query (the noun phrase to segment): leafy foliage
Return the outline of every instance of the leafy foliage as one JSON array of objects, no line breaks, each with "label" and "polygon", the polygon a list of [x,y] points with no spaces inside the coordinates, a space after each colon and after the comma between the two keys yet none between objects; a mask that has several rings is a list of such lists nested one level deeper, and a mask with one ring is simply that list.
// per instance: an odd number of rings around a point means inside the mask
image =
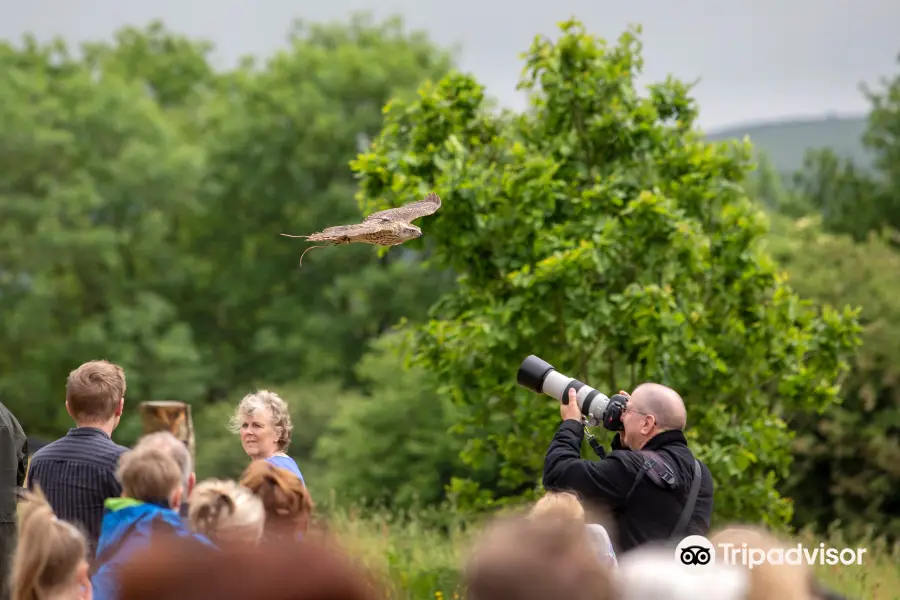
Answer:
[{"label": "leafy foliage", "polygon": [[795,175],[791,186],[780,186],[769,165],[762,164],[755,193],[774,213],[769,245],[774,258],[787,270],[793,288],[818,302],[847,303],[862,307],[863,345],[842,388],[842,401],[819,416],[797,415],[790,424],[799,434],[793,448],[797,461],[783,489],[792,496],[797,507],[795,523],[821,530],[838,522],[850,536],[872,530],[900,540],[900,500],[897,495],[900,428],[896,365],[900,359],[895,330],[900,317],[892,274],[900,266],[898,248],[897,193],[900,187],[898,132],[900,127],[900,75],[883,82],[882,91],[867,91],[872,107],[863,141],[874,162],[874,171],[866,164],[839,158],[830,147],[808,153],[806,170]]},{"label": "leafy foliage", "polygon": [[900,270],[900,256],[885,240],[874,236],[864,243],[857,244],[848,236],[836,236],[823,233],[819,219],[807,217],[797,222],[777,217],[770,246],[773,256],[787,269],[793,286],[801,293],[822,302],[847,302],[863,306],[860,317],[863,344],[851,374],[842,387],[842,403],[832,407],[823,415],[800,415],[791,425],[798,433],[795,443],[796,460],[787,489],[797,506],[799,523],[816,525],[822,531],[836,518],[845,523],[845,533],[857,535],[870,528],[900,540],[900,404],[898,361],[900,357],[900,307],[895,281],[883,274]]},{"label": "leafy foliage", "polygon": [[[871,106],[867,127],[862,139],[863,146],[871,156],[875,172],[866,164],[839,156],[829,147],[809,152],[802,170],[795,175],[793,188],[821,213],[826,230],[835,233],[849,234],[857,241],[864,241],[870,231],[900,230],[900,148],[900,73],[891,79],[883,78],[879,89],[864,89]],[[900,66],[900,54],[896,59]]]},{"label": "leafy foliage", "polygon": [[197,213],[204,158],[202,150],[182,137],[140,85],[118,78],[96,78],[88,68],[72,60],[60,44],[40,47],[31,40],[20,50],[0,45],[0,156],[5,167],[0,175],[0,314],[0,392],[31,434],[51,433],[68,423],[61,390],[68,372],[88,358],[109,357],[129,371],[129,393],[138,398],[192,397],[202,389],[210,373],[197,346],[191,325],[182,321],[170,291],[190,275],[178,257],[176,223]]},{"label": "leafy foliage", "polygon": [[[332,224],[357,221],[361,218],[353,199],[353,178],[346,165],[359,149],[360,139],[375,135],[381,122],[380,107],[392,96],[414,88],[422,78],[445,71],[448,57],[418,35],[406,36],[397,20],[375,25],[359,19],[348,25],[296,26],[287,49],[275,54],[261,70],[247,65],[227,75],[222,92],[205,105],[197,127],[202,131],[209,164],[201,195],[205,213],[185,225],[184,255],[198,258],[191,287],[185,291],[182,316],[196,327],[206,362],[217,366],[216,385],[209,392],[216,399],[237,387],[294,381],[300,373],[305,379],[334,378],[353,385],[353,366],[363,354],[366,342],[402,318],[421,319],[446,282],[442,274],[422,268],[420,256],[405,254],[402,248],[381,260],[371,248],[353,246],[315,251],[298,267],[302,246],[277,234],[311,232]],[[397,288],[409,290],[407,294],[384,293]]]},{"label": "leafy foliage", "polygon": [[[167,31],[160,23],[120,30],[111,42],[85,44],[77,59],[60,40],[43,46],[29,38],[19,47],[1,46],[0,154],[8,168],[0,176],[0,367],[0,392],[31,435],[55,436],[70,425],[61,397],[66,374],[83,361],[103,356],[124,366],[129,378],[128,401],[175,399],[193,402],[198,415],[220,416],[229,412],[207,402],[236,399],[252,388],[331,385],[331,391],[354,387],[354,367],[369,341],[403,319],[421,320],[432,302],[453,282],[446,273],[424,266],[425,253],[398,249],[381,258],[371,248],[351,247],[316,251],[299,270],[300,245],[277,234],[308,231],[360,218],[347,163],[381,126],[381,108],[391,97],[412,94],[422,79],[446,73],[452,57],[419,32],[406,32],[398,19],[376,22],[361,16],[343,24],[294,25],[287,47],[262,66],[248,60],[232,71],[215,71],[209,59],[211,45]],[[238,445],[236,451],[208,453],[210,467],[234,473],[244,459]],[[141,432],[133,412],[115,435],[127,444]],[[222,422],[210,430],[222,436]]]},{"label": "leafy foliage", "polygon": [[717,519],[760,517],[777,526],[790,518],[791,506],[774,487],[790,469],[789,432],[781,416],[787,412],[825,410],[836,398],[836,383],[857,343],[855,313],[806,305],[787,287],[757,243],[766,231],[766,221],[741,188],[749,164],[747,148],[707,143],[693,129],[696,110],[685,85],[673,79],[649,87],[649,97],[639,96],[633,83],[642,66],[637,31],[627,31],[613,47],[585,33],[578,22],[568,21],[556,43],[537,37],[526,56],[522,85],[531,95],[531,108],[523,115],[494,115],[483,108],[484,90],[473,78],[456,72],[421,88],[414,102],[394,101],[386,111],[386,123],[372,150],[352,164],[362,180],[361,202],[368,207],[400,204],[433,188],[443,195],[445,207],[426,224],[435,262],[460,274],[457,288],[442,298],[416,344],[420,362],[439,376],[445,390],[467,415],[459,430],[467,441],[462,460],[476,468],[496,453],[501,463],[494,486],[456,479],[451,490],[465,506],[486,507],[528,496],[537,490],[545,447],[559,421],[549,403],[514,387],[515,370],[528,353],[538,354],[573,376],[609,390],[630,389],[643,380],[658,380],[683,391],[689,404],[692,444],[711,468],[718,484]]},{"label": "leafy foliage", "polygon": [[430,373],[419,367],[407,368],[405,363],[409,350],[409,332],[399,331],[380,338],[358,365],[359,378],[369,391],[365,396],[345,397],[333,405],[336,413],[327,430],[318,440],[316,458],[331,467],[325,475],[325,487],[340,491],[342,503],[358,506],[386,508],[399,513],[440,505],[444,497],[444,489],[452,475],[461,473],[463,467],[458,460],[461,443],[446,433],[456,419],[456,407],[436,392],[437,385]]},{"label": "leafy foliage", "polygon": [[[118,31],[111,42],[86,43],[76,54],[60,41],[0,46],[0,315],[0,394],[31,435],[54,437],[71,425],[62,400],[65,375],[85,359],[105,357],[126,367],[129,407],[146,398],[194,402],[200,476],[237,476],[248,459],[224,426],[240,396],[257,387],[273,388],[290,400],[297,428],[292,449],[319,502],[332,487],[341,500],[405,511],[423,503],[456,519],[455,510],[514,502],[536,493],[543,451],[557,421],[553,403],[513,387],[515,369],[526,354],[537,353],[571,374],[609,391],[654,378],[682,390],[689,403],[692,442],[717,476],[717,517],[785,522],[792,508],[777,488],[795,498],[798,522],[822,525],[835,517],[896,532],[896,353],[891,281],[894,234],[868,235],[897,226],[898,77],[873,94],[866,144],[880,169],[875,175],[825,152],[813,156],[805,176],[786,189],[775,176],[748,182],[750,147],[709,143],[693,129],[697,109],[685,85],[671,78],[640,96],[633,82],[642,68],[636,30],[608,46],[570,21],[555,44],[538,37],[527,55],[523,83],[533,103],[522,115],[497,110],[474,78],[451,72],[452,56],[394,18],[381,22],[358,16],[347,23],[295,24],[285,48],[265,63],[247,59],[230,71],[213,69],[210,44],[169,31],[160,23]],[[423,239],[386,252],[353,246],[315,251],[297,269],[301,243],[278,236],[360,219],[360,213],[415,199],[434,187],[445,200],[441,212],[422,221]],[[391,570],[419,591],[435,587],[430,563],[407,568],[417,551],[404,545],[391,550]],[[855,314],[806,305],[792,290],[821,304],[862,306],[863,346],[836,406],[836,388],[855,343]],[[818,209],[822,223],[776,221],[774,232],[748,197],[795,219]],[[115,438],[129,445],[141,432],[135,413],[129,408]],[[416,337],[397,331],[370,345],[405,319]],[[351,161],[364,189],[357,205]],[[790,289],[776,274],[782,265],[790,272]],[[789,461],[791,430],[800,432]]]}]

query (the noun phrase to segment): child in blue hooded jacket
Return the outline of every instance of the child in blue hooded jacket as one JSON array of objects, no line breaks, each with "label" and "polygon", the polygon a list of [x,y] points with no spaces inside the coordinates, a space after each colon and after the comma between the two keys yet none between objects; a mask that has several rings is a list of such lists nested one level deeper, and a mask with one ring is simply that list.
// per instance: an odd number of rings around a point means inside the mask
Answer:
[{"label": "child in blue hooded jacket", "polygon": [[191,538],[199,544],[213,546],[209,539],[190,530],[178,513],[186,492],[180,467],[170,455],[154,448],[139,448],[125,453],[120,460],[118,474],[123,490],[122,497],[106,499],[96,557],[92,565],[93,600],[116,600],[120,568],[134,552],[145,549],[158,536],[173,535]]}]

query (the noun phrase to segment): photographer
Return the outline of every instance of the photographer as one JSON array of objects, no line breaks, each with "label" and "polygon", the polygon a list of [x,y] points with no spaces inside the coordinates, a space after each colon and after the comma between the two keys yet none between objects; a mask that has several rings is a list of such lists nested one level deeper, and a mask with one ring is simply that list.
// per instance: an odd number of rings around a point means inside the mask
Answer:
[{"label": "photographer", "polygon": [[[563,421],[548,449],[544,462],[543,485],[548,490],[575,492],[584,502],[595,502],[609,508],[615,520],[616,550],[622,553],[648,542],[669,542],[673,544],[690,535],[706,535],[709,528],[713,504],[713,480],[708,468],[694,458],[683,432],[686,422],[686,412],[682,399],[674,390],[658,384],[648,383],[637,387],[631,396],[620,392],[628,401],[621,413],[621,424],[611,446],[612,452],[599,461],[583,460],[580,451],[586,429],[574,388],[568,389],[568,402],[559,404]],[[700,476],[694,486],[695,473]],[[697,494],[692,501],[691,491]]]}]

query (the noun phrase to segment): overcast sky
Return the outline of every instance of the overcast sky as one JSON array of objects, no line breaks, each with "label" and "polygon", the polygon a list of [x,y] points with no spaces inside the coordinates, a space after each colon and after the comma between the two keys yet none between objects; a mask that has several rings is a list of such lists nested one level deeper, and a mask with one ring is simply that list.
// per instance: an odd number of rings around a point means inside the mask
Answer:
[{"label": "overcast sky", "polygon": [[791,117],[862,113],[868,107],[858,88],[861,81],[871,83],[900,69],[895,59],[900,52],[900,0],[457,0],[438,2],[434,0],[329,0],[325,2],[277,0],[0,0],[0,38],[18,41],[23,33],[32,32],[43,40],[59,34],[72,41],[107,38],[121,25],[140,25],[161,17],[171,29],[213,41],[224,65],[245,54],[267,55],[283,44],[292,18],[325,20],[345,18],[350,11],[370,10],[379,17],[400,12],[411,27],[427,29],[439,44],[462,46],[461,67],[474,73],[502,103],[521,108],[522,100],[514,88],[522,65],[518,57],[537,33],[553,34],[557,22],[575,15],[595,33],[613,41],[630,22],[643,25],[645,68],[642,83],[662,79],[670,72],[683,81],[701,80],[693,93],[701,105],[700,125],[708,129],[747,122]]}]

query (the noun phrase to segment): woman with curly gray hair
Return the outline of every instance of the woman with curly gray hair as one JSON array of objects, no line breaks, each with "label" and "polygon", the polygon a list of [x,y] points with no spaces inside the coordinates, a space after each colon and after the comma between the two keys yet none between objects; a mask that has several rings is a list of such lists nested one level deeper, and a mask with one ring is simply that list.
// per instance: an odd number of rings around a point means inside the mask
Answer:
[{"label": "woman with curly gray hair", "polygon": [[290,442],[293,427],[286,402],[276,393],[266,390],[261,390],[243,397],[230,423],[230,429],[235,433],[239,433],[244,450],[252,460],[266,460],[275,466],[291,471],[306,485],[297,463],[286,452]]}]

